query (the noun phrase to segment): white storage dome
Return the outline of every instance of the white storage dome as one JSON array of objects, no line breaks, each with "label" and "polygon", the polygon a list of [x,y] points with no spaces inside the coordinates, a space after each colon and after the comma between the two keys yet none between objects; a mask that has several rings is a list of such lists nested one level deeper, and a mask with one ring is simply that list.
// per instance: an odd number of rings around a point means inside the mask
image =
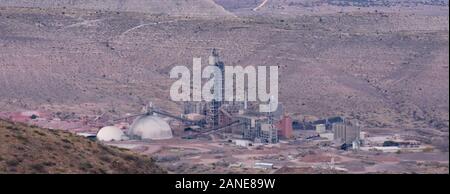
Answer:
[{"label": "white storage dome", "polygon": [[103,141],[118,141],[125,140],[126,138],[126,137],[122,130],[117,127],[113,126],[106,126],[108,127],[103,127],[97,134],[97,139]]},{"label": "white storage dome", "polygon": [[133,138],[143,139],[158,140],[169,139],[173,137],[171,128],[170,127],[168,123],[162,119],[156,116],[150,115],[145,115],[139,117],[135,119],[128,132],[128,135],[132,137]]}]

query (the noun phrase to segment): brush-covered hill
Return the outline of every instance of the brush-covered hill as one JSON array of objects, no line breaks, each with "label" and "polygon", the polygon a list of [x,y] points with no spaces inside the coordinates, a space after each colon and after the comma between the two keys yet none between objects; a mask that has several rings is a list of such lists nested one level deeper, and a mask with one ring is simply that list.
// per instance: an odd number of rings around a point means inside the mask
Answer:
[{"label": "brush-covered hill", "polygon": [[164,14],[174,16],[206,17],[217,17],[232,16],[232,14],[227,11],[222,7],[218,5],[212,0],[163,0],[165,1],[157,0],[100,0],[102,1],[94,0],[42,0],[38,1],[30,0],[0,0],[0,6],[11,7],[49,8],[82,9],[94,10],[128,12],[136,12],[154,14]]},{"label": "brush-covered hill", "polygon": [[52,130],[39,128],[22,124],[18,124],[0,120],[0,174],[7,173],[36,173],[40,174],[53,173],[90,173],[88,174],[104,173],[147,174],[164,173],[166,172],[156,165],[150,158],[132,153],[129,151],[113,147],[106,146],[71,133],[58,130]]},{"label": "brush-covered hill", "polygon": [[[448,151],[449,80],[448,39],[448,6],[437,6],[419,5],[409,9],[339,6],[337,11],[327,11],[329,6],[317,6],[324,9],[311,9],[295,0],[288,1],[272,0],[261,6],[262,1],[215,1],[238,15],[233,9],[240,13],[248,11],[256,15],[232,20],[169,17],[132,12],[100,12],[95,10],[22,8],[0,7],[0,111],[12,112],[30,110],[44,110],[68,113],[76,117],[105,114],[118,118],[130,113],[135,113],[150,101],[165,110],[181,113],[183,104],[170,100],[170,88],[175,80],[169,77],[170,70],[177,65],[192,66],[192,57],[207,58],[212,48],[217,48],[225,65],[256,66],[278,65],[280,69],[279,82],[279,99],[285,106],[287,113],[324,117],[340,115],[350,119],[358,119],[363,127],[367,130],[381,128],[424,138],[424,143],[432,143]],[[341,7],[352,9],[341,13]],[[2,0],[0,4],[14,2]],[[281,7],[273,5],[280,3]]]}]

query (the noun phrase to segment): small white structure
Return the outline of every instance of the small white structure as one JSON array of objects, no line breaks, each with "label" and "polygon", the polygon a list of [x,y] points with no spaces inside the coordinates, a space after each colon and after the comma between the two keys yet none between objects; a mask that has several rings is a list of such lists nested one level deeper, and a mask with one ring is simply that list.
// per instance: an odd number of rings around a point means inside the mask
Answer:
[{"label": "small white structure", "polygon": [[317,133],[322,134],[320,133],[325,133],[326,132],[326,128],[325,124],[319,124],[315,126],[315,129]]},{"label": "small white structure", "polygon": [[368,147],[362,146],[364,147],[360,147],[360,150],[367,151],[379,151],[387,153],[394,153],[400,151],[398,150],[402,150],[399,147],[395,146],[388,147],[376,146],[366,146]]},{"label": "small white structure", "polygon": [[234,140],[234,141],[237,146],[246,147],[250,146],[250,145],[253,143],[247,140],[238,139]]},{"label": "small white structure", "polygon": [[106,126],[108,127],[103,127],[97,134],[97,139],[101,141],[119,141],[126,140],[127,138],[124,133],[121,129],[115,126]]},{"label": "small white structure", "polygon": [[254,168],[267,169],[273,169],[273,164],[271,163],[255,163],[254,166]]},{"label": "small white structure", "polygon": [[358,140],[356,140],[352,142],[352,149],[355,150],[359,150],[360,148],[360,141]]},{"label": "small white structure", "polygon": [[141,139],[158,140],[171,139],[173,136],[171,128],[167,122],[159,117],[151,115],[145,115],[139,117],[135,119],[128,132],[129,133],[127,134],[133,138]]},{"label": "small white structure", "polygon": [[399,151],[400,149],[399,147],[395,146],[388,147],[374,146],[376,147],[372,147],[376,150],[377,150],[387,153],[394,153]]},{"label": "small white structure", "polygon": [[77,135],[87,138],[96,138],[96,134],[94,133],[89,133],[79,132],[81,133],[76,133]]},{"label": "small white structure", "polygon": [[242,162],[238,162],[238,163],[231,164],[230,163],[229,168],[240,168],[244,165],[243,164]]}]

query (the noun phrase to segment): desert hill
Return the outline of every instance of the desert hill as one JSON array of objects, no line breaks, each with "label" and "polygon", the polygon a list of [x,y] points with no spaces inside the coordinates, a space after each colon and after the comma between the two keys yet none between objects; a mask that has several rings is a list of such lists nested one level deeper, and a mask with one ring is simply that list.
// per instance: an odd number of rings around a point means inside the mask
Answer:
[{"label": "desert hill", "polygon": [[[380,128],[418,134],[430,142],[435,142],[448,150],[449,85],[448,66],[448,6],[418,4],[410,7],[374,7],[361,1],[359,6],[331,4],[337,8],[334,12],[327,12],[328,5],[308,5],[293,1],[270,1],[255,12],[251,8],[262,1],[217,1],[227,8],[252,13],[235,20],[212,19],[208,17],[198,18],[185,18],[166,16],[156,16],[138,12],[98,12],[94,10],[84,10],[56,8],[49,9],[6,7],[0,7],[0,111],[41,110],[53,112],[59,111],[94,116],[107,112],[116,117],[138,112],[147,101],[172,112],[181,112],[181,104],[169,100],[169,89],[174,80],[169,78],[168,72],[176,65],[192,66],[192,57],[207,58],[212,48],[217,48],[226,65],[280,65],[280,99],[289,113],[321,117],[338,115],[358,119],[365,128]],[[1,5],[12,4],[17,1],[1,1]],[[272,6],[279,2],[282,6]]]},{"label": "desert hill", "polygon": [[100,1],[92,0],[57,0],[59,1],[49,0],[36,1],[30,0],[5,0],[0,2],[0,6],[9,7],[26,7],[33,8],[80,9],[126,12],[136,12],[154,14],[159,14],[175,16],[208,17],[220,17],[233,16],[220,6],[216,4],[211,0],[166,0],[162,1],[154,0],[104,0]]},{"label": "desert hill", "polygon": [[143,173],[147,174],[158,173],[164,173],[165,171],[155,165],[151,159],[145,156],[137,155],[131,152],[113,147],[105,146],[74,134],[57,130],[49,130],[0,120],[0,174],[5,173],[97,173]]}]

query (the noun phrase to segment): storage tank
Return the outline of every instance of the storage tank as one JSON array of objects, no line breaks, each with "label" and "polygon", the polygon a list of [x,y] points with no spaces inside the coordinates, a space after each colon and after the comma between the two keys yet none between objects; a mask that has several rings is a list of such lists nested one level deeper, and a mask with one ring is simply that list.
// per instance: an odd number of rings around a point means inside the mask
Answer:
[{"label": "storage tank", "polygon": [[168,123],[164,120],[157,116],[151,115],[145,115],[137,118],[134,121],[129,129],[128,134],[131,138],[136,139],[143,139],[156,140],[171,139],[173,136],[172,131]]}]

